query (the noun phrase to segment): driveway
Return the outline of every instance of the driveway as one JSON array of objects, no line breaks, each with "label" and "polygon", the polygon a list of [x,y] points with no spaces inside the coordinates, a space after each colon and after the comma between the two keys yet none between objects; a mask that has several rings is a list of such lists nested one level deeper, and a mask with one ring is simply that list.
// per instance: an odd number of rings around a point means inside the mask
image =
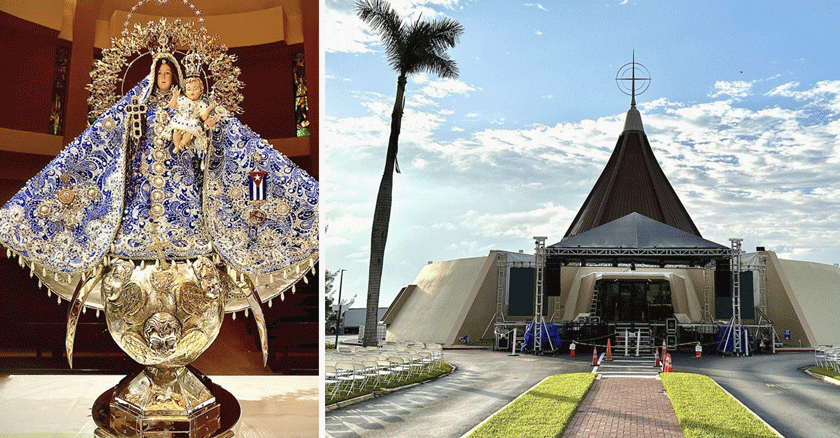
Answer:
[{"label": "driveway", "polygon": [[[481,351],[446,351],[444,359],[460,368],[448,377],[327,413],[325,424],[326,436],[336,438],[362,437],[366,438],[391,437],[459,437],[547,376],[560,373],[591,371],[590,358],[583,355],[573,359],[566,356],[559,358],[527,356],[510,357],[504,352]],[[787,438],[810,437],[840,438],[840,387],[810,377],[798,369],[814,364],[814,353],[781,353],[774,355],[760,355],[739,358],[709,355],[697,360],[692,354],[674,354],[674,371],[699,373],[712,378]]]},{"label": "driveway", "polygon": [[509,356],[504,352],[444,350],[444,360],[457,366],[458,370],[451,375],[429,383],[326,413],[325,418],[326,437],[340,438],[363,437],[367,438],[416,437],[459,437],[546,377],[554,374],[591,371],[589,360],[573,360],[531,356]]},{"label": "driveway", "polygon": [[673,357],[675,372],[693,372],[709,376],[787,438],[809,437],[840,438],[840,387],[821,381],[803,373],[798,369],[815,364],[813,353],[779,353],[736,358],[732,357],[710,356],[697,359],[690,355],[677,355]]}]

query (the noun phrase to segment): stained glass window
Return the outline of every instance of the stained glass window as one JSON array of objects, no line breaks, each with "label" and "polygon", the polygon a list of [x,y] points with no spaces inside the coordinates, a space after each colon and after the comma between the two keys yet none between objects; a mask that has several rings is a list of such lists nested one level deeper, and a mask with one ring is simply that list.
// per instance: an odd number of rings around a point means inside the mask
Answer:
[{"label": "stained glass window", "polygon": [[56,45],[56,55],[54,77],[54,92],[53,107],[51,113],[49,127],[49,133],[53,135],[63,135],[64,131],[65,111],[67,88],[67,76],[70,54],[70,47],[60,45]]},{"label": "stained glass window", "polygon": [[296,124],[296,133],[297,137],[306,137],[310,135],[309,121],[308,116],[308,91],[306,81],[304,62],[304,53],[301,52],[294,55],[293,59],[294,79],[295,100],[294,105],[294,109]]}]

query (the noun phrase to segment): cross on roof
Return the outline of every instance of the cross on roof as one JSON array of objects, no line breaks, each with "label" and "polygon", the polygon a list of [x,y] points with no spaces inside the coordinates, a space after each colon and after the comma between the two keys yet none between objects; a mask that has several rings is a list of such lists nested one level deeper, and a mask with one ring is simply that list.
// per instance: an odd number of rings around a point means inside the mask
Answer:
[{"label": "cross on roof", "polygon": [[[635,108],[636,104],[635,99],[636,94],[641,94],[647,90],[651,79],[648,71],[641,63],[635,63],[635,54],[633,50],[633,55],[632,62],[624,65],[619,70],[616,76],[616,80],[620,90],[626,94],[631,95],[631,108]],[[630,93],[626,92],[628,91],[626,87],[621,81],[631,81]],[[640,88],[642,89],[637,93],[636,86],[636,81],[645,81]],[[646,77],[636,77],[637,70]],[[627,73],[630,73],[630,77],[626,77]]]}]

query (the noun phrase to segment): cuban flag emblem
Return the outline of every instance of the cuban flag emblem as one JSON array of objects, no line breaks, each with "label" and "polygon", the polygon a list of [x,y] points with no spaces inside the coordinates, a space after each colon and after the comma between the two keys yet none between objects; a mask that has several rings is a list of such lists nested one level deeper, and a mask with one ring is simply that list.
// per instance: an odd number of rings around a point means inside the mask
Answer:
[{"label": "cuban flag emblem", "polygon": [[266,198],[266,183],[265,179],[266,171],[256,171],[254,172],[249,172],[250,181],[249,188],[249,199],[252,201],[264,201]]}]

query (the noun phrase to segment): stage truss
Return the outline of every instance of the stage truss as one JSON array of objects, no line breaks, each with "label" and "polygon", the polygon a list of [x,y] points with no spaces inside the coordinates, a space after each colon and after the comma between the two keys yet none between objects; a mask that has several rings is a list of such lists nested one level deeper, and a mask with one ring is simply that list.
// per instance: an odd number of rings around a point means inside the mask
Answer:
[{"label": "stage truss", "polygon": [[[740,262],[741,251],[740,244],[731,247],[709,248],[572,248],[545,247],[545,237],[535,237],[535,252],[533,261],[509,260],[506,252],[500,251],[497,256],[497,290],[496,311],[482,337],[488,332],[491,323],[495,326],[495,333],[497,338],[501,335],[507,336],[509,322],[504,318],[504,301],[507,288],[507,272],[510,267],[535,267],[534,301],[535,305],[534,327],[543,326],[546,322],[542,316],[542,308],[545,294],[544,285],[546,262],[552,258],[560,258],[559,270],[567,262],[578,262],[583,266],[628,266],[632,269],[639,267],[686,267],[690,268],[699,267],[706,269],[717,260],[726,260],[730,263],[733,279],[739,279],[732,285],[739,290],[733,292],[733,304],[734,314],[730,324],[741,325],[739,274],[744,270],[757,270],[759,274],[759,305],[755,307],[763,324],[772,323],[766,316],[766,256],[759,256],[759,265],[742,266]],[[707,316],[711,319],[709,286],[704,274],[705,291],[704,322]],[[537,339],[541,336],[535,336],[534,354],[542,353],[541,344]]]}]

